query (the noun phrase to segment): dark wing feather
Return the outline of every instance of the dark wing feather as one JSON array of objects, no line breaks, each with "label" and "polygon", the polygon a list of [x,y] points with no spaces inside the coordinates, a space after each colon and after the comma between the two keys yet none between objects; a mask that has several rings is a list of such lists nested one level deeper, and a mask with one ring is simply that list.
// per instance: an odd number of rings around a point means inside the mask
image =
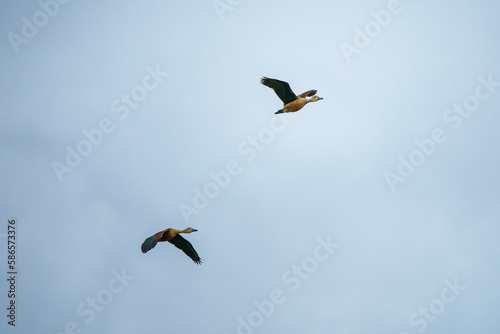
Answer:
[{"label": "dark wing feather", "polygon": [[293,92],[290,87],[288,83],[280,80],[265,77],[261,78],[261,83],[266,86],[273,89],[278,96],[283,102],[285,105],[297,99],[297,97]]},{"label": "dark wing feather", "polygon": [[317,90],[310,90],[308,91],[307,91],[299,95],[298,97],[304,98],[308,97],[313,96],[317,93]]},{"label": "dark wing feather", "polygon": [[153,235],[145,240],[141,246],[141,249],[143,253],[145,253],[155,247],[158,241],[158,239]]},{"label": "dark wing feather", "polygon": [[201,260],[196,251],[193,247],[191,243],[181,236],[181,235],[178,234],[170,240],[168,241],[171,243],[176,247],[180,249],[197,264],[201,264]]}]

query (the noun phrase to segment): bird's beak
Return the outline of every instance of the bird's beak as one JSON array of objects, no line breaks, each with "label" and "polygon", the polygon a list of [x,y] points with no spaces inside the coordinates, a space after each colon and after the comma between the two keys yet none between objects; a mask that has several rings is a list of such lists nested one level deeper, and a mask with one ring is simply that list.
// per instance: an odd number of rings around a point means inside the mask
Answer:
[{"label": "bird's beak", "polygon": [[192,233],[193,232],[199,231],[196,229],[192,229]]},{"label": "bird's beak", "polygon": [[322,100],[323,98],[322,97],[318,97],[318,100]]}]

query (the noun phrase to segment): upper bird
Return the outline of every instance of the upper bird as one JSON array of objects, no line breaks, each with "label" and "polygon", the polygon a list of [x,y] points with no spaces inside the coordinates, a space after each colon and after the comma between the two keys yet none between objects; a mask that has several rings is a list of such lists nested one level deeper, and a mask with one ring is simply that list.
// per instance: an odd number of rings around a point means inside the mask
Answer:
[{"label": "upper bird", "polygon": [[145,253],[155,247],[158,242],[168,241],[181,250],[188,256],[197,264],[202,264],[201,260],[196,251],[193,247],[190,242],[183,238],[179,233],[187,233],[196,232],[197,230],[190,227],[183,230],[180,230],[169,228],[155,234],[144,241],[141,247],[142,252]]},{"label": "upper bird", "polygon": [[[295,112],[303,108],[307,103],[311,102],[315,102],[324,99],[318,96],[315,96],[317,90],[310,90],[303,93],[298,96],[295,95],[287,82],[282,81],[265,77],[262,77],[260,82],[264,85],[273,89],[278,96],[284,103],[284,107],[276,112],[275,114],[290,112]],[[310,99],[306,99],[306,97],[311,97]]]}]

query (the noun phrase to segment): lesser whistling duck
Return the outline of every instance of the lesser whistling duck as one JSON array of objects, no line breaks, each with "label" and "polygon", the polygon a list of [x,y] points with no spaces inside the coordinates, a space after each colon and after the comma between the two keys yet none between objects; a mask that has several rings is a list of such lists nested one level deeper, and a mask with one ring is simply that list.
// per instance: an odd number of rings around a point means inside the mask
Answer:
[{"label": "lesser whistling duck", "polygon": [[141,247],[142,252],[145,253],[155,247],[158,242],[168,241],[181,250],[197,264],[202,264],[201,260],[196,251],[193,247],[190,242],[183,238],[179,233],[190,233],[198,231],[190,227],[183,230],[180,230],[169,228],[155,234],[144,241]]},{"label": "lesser whistling duck", "polygon": [[[307,103],[311,102],[315,102],[324,98],[316,96],[317,90],[310,90],[303,93],[298,96],[295,95],[287,82],[282,81],[265,77],[262,77],[260,82],[264,85],[273,89],[278,96],[284,103],[284,107],[276,112],[275,114],[290,112],[295,112],[303,108]],[[307,97],[312,97],[309,99],[305,98]]]}]

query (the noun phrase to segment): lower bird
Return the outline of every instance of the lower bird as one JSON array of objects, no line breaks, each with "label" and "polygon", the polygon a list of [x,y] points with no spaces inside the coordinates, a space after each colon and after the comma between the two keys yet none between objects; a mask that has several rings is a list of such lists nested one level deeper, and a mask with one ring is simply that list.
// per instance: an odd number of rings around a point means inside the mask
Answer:
[{"label": "lower bird", "polygon": [[[303,108],[307,103],[311,102],[315,102],[324,99],[315,95],[318,90],[310,90],[303,93],[298,96],[295,95],[287,82],[282,81],[265,77],[262,77],[260,82],[264,85],[273,89],[278,96],[282,101],[284,103],[284,107],[276,112],[274,113],[277,114],[291,112],[295,112]],[[305,98],[307,97],[312,97],[309,99]]]},{"label": "lower bird", "polygon": [[202,262],[196,251],[190,242],[183,238],[179,233],[190,233],[198,231],[190,227],[183,230],[179,230],[172,228],[168,228],[155,234],[144,241],[141,247],[142,252],[145,253],[155,247],[158,242],[168,241],[176,247],[180,249],[197,264],[201,264]]}]

